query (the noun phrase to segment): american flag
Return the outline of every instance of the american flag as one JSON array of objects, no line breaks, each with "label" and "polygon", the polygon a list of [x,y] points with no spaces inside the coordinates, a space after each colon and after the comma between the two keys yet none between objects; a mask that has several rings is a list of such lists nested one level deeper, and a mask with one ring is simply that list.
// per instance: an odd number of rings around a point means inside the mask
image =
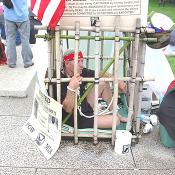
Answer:
[{"label": "american flag", "polygon": [[64,11],[65,7],[65,0],[31,0],[31,9],[32,11],[42,23],[42,24],[47,26],[52,29],[54,29],[58,23]]}]

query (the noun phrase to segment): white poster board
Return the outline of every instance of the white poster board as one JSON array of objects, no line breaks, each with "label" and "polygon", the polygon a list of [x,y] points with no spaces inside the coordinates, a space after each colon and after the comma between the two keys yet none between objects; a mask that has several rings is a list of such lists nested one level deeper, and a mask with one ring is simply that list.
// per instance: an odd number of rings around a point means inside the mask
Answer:
[{"label": "white poster board", "polygon": [[38,85],[36,83],[36,86],[33,104],[32,112],[31,116],[23,126],[23,129],[36,144],[40,150],[44,155],[47,159],[50,159],[55,153],[59,147],[61,139],[61,135],[62,117],[62,105],[50,97],[41,92]]},{"label": "white poster board", "polygon": [[156,95],[157,99],[161,100],[166,92],[169,85],[174,79],[174,76],[170,66],[166,57],[161,49],[153,49],[147,46],[146,49],[145,59],[144,76],[147,77],[151,77],[155,79],[155,81],[151,81],[147,82],[151,88],[151,89],[154,93]]},{"label": "white poster board", "polygon": [[115,26],[115,18],[116,16],[120,16],[120,23],[121,29],[124,28],[130,30],[136,29],[135,28],[136,17],[137,18],[141,18],[142,20],[142,25],[146,25],[148,8],[148,0],[67,0],[66,2],[66,6],[65,11],[62,18],[61,17],[60,24],[62,26],[75,26],[75,21],[80,21],[80,25],[83,26],[94,26],[94,20],[99,19],[100,21],[100,26],[105,27],[110,27]]}]

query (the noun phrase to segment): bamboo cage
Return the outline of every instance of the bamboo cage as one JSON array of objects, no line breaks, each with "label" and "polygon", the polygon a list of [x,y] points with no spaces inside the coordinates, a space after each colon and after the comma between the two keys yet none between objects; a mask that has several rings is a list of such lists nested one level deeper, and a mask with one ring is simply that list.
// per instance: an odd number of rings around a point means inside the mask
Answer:
[{"label": "bamboo cage", "polygon": [[[74,110],[74,124],[73,133],[62,133],[62,136],[67,137],[74,137],[74,143],[77,144],[80,137],[88,137],[93,138],[93,143],[97,144],[99,138],[110,138],[113,146],[116,135],[116,120],[118,96],[118,82],[121,80],[127,82],[128,88],[127,98],[128,106],[128,121],[126,124],[126,130],[130,131],[132,128],[133,134],[133,139],[138,139],[140,136],[140,125],[141,97],[143,82],[147,81],[151,81],[154,79],[145,78],[143,73],[144,71],[145,47],[147,42],[155,42],[157,38],[147,38],[145,34],[146,30],[141,27],[141,22],[140,18],[137,18],[135,26],[135,31],[120,30],[120,17],[116,17],[116,22],[115,27],[101,27],[99,22],[97,19],[95,27],[86,27],[80,26],[80,22],[76,20],[74,28],[69,26],[65,27],[57,26],[54,32],[48,30],[46,36],[36,36],[39,38],[44,38],[48,40],[48,47],[49,51],[48,56],[48,74],[45,80],[45,82],[48,88],[48,95],[53,97],[53,84],[57,83],[57,101],[61,104],[61,83],[70,81],[70,78],[61,78],[60,74],[62,66],[63,41],[66,43],[66,48],[69,48],[69,39],[74,41],[75,56],[74,61],[74,74],[77,74],[78,58],[78,52],[80,49],[80,40],[87,40],[87,49],[85,57],[86,59],[86,68],[89,68],[89,64],[90,60],[93,60],[95,64],[95,77],[91,78],[83,78],[83,81],[90,83],[87,90],[80,100],[78,100],[76,90]],[[106,132],[100,132],[97,126],[98,102],[98,86],[101,81],[113,82],[113,122],[111,130]],[[88,131],[82,132],[78,129],[77,120],[77,107],[86,96],[95,85],[95,93],[94,102],[95,106],[94,111],[95,116],[94,119],[94,128],[92,128]],[[105,40],[110,40],[114,41],[114,46],[113,50],[114,54],[112,58],[106,57],[103,53]],[[123,67],[124,65],[123,76],[119,78],[119,62],[121,53],[123,53],[124,60]],[[112,77],[106,78],[104,75],[111,65],[113,65]],[[94,56],[90,56],[90,46],[92,39],[95,43]],[[107,31],[114,33],[115,37],[105,37],[103,33]],[[80,31],[87,31],[87,36],[81,36]],[[69,31],[74,31],[74,35],[69,35]],[[119,33],[124,32],[125,36],[121,37]],[[104,61],[106,61],[107,65],[104,65]],[[55,77],[53,72],[57,72]],[[123,41],[122,48],[121,45],[121,41]],[[65,123],[66,119],[62,122]]]}]

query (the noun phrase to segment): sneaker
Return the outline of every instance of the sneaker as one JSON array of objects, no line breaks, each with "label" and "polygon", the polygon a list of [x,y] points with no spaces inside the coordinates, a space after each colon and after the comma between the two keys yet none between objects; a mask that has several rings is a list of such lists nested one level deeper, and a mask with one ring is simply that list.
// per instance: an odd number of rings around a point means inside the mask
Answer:
[{"label": "sneaker", "polygon": [[24,68],[29,68],[29,67],[34,65],[34,63],[33,63],[29,65],[24,65]]},{"label": "sneaker", "polygon": [[8,65],[10,69],[11,68],[15,68],[17,66],[14,64],[10,65]]}]

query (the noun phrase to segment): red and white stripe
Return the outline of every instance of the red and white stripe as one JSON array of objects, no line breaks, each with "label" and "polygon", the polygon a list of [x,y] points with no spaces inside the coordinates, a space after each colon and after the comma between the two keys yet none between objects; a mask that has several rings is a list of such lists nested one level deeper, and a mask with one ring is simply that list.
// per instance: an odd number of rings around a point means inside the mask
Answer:
[{"label": "red and white stripe", "polygon": [[42,24],[47,26],[53,29],[54,28],[55,28],[63,13],[65,8],[65,0],[31,0],[31,9],[32,11],[42,23]]}]

